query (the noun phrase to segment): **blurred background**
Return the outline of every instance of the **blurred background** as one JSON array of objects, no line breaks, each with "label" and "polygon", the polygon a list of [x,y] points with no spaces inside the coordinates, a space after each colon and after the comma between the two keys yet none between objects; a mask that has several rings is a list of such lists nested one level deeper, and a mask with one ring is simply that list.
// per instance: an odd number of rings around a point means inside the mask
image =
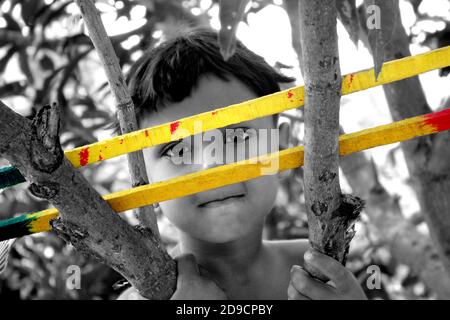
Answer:
[{"label": "blurred background", "polygon": [[[59,0],[0,0],[0,100],[24,116],[32,117],[38,108],[53,101],[58,101],[62,108],[61,144],[65,150],[111,137],[113,132],[106,128],[114,116],[114,105],[101,65],[83,25],[77,7],[73,1]],[[408,230],[423,243],[429,243],[429,232],[406,166],[404,154],[397,144],[372,149],[347,158],[342,164],[341,178],[343,191],[362,194],[374,185],[383,187],[383,197],[370,202],[356,226],[356,235],[352,243],[347,265],[360,281],[368,296],[375,299],[421,299],[450,298],[437,287],[438,279],[432,281],[407,259],[389,230],[397,225]],[[110,268],[80,254],[52,232],[19,238],[13,243],[7,268],[0,276],[0,299],[114,299],[123,290],[112,286],[123,278]],[[156,44],[182,25],[209,25],[218,30],[220,26],[218,0],[103,0],[96,3],[125,73],[148,46]],[[245,45],[265,58],[268,63],[282,72],[297,79],[295,86],[303,83],[291,27],[292,11],[286,10],[289,0],[254,0],[247,8],[244,21],[240,24],[236,35]],[[400,1],[402,22],[410,41],[411,54],[417,54],[450,44],[450,0]],[[303,192],[302,169],[297,169],[284,181],[274,209],[267,219],[264,235],[266,239],[308,238]],[[393,122],[383,90],[379,87],[343,97],[341,107],[341,125],[346,133]],[[102,194],[130,188],[130,183],[125,158],[120,157],[81,169],[88,180]],[[47,208],[47,203],[34,197],[27,191],[28,183],[23,183],[13,188],[0,190],[0,220]],[[342,75],[373,67],[372,55],[360,40],[355,47],[343,25],[338,21],[339,45]],[[446,69],[426,73],[419,77],[429,105],[433,111],[450,106],[450,78]],[[292,123],[292,145],[303,144],[303,116],[300,109],[285,113],[281,120]],[[177,233],[164,217],[159,216],[159,224],[164,242],[169,249],[177,243]],[[80,290],[68,289],[66,282],[69,275],[66,268],[75,264],[82,270]],[[374,290],[368,289],[367,282],[371,274],[367,269],[376,265],[380,271],[381,288]],[[121,216],[134,225],[138,222],[130,211]],[[373,214],[377,209],[393,215],[388,218]],[[0,167],[8,165],[7,161],[0,159]]]}]

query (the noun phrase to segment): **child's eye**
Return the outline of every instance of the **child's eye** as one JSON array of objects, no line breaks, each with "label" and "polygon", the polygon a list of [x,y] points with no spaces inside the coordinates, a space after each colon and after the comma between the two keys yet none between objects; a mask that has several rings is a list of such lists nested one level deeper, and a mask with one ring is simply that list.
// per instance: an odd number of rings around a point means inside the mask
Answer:
[{"label": "child's eye", "polygon": [[186,153],[190,152],[190,146],[185,143],[181,142],[179,143],[169,145],[161,152],[161,156],[164,157],[171,157],[169,158],[178,157],[183,157]]}]

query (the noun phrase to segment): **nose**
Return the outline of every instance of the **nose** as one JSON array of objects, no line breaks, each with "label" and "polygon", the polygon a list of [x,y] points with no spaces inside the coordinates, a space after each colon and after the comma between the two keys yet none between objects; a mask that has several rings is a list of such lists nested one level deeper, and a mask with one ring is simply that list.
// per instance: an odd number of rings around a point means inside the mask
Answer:
[{"label": "nose", "polygon": [[216,129],[204,133],[203,137],[201,155],[202,153],[201,165],[203,170],[210,169],[225,164],[225,154],[226,150],[224,142],[225,141],[223,130]]},{"label": "nose", "polygon": [[[243,138],[243,134],[231,129],[227,130],[211,130],[211,132],[206,132],[203,139],[202,158],[202,168],[207,169],[248,159],[249,153],[249,142]],[[255,157],[257,152],[254,149]],[[253,145],[252,151],[256,145]]]}]

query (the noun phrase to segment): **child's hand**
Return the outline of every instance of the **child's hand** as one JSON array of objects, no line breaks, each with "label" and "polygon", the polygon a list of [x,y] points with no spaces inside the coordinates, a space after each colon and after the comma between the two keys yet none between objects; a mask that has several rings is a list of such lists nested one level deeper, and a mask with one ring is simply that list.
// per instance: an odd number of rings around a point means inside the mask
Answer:
[{"label": "child's hand", "polygon": [[301,267],[294,265],[291,270],[291,280],[288,289],[288,299],[293,300],[312,299],[317,300],[321,299],[330,300],[354,300],[367,299],[360,285],[352,273],[336,260],[330,257],[315,251],[307,251],[304,256],[305,262],[321,271],[334,285],[327,284],[313,278]]},{"label": "child's hand", "polygon": [[205,277],[200,275],[199,268],[196,262],[194,255],[190,254],[185,254],[176,258],[178,271],[177,288],[170,300],[226,300],[227,298],[226,294],[220,289],[214,281]]}]

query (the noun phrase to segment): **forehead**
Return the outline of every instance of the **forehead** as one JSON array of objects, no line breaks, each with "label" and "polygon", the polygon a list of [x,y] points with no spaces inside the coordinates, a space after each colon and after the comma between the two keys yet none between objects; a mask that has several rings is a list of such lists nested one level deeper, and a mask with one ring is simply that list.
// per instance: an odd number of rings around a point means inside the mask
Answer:
[{"label": "forehead", "polygon": [[258,96],[252,91],[242,82],[235,77],[229,76],[228,80],[223,80],[213,75],[205,75],[200,78],[198,84],[192,91],[191,95],[180,102],[172,103],[168,103],[157,112],[153,112],[142,119],[142,127],[148,127],[174,121],[179,119],[230,105],[257,98]]}]

